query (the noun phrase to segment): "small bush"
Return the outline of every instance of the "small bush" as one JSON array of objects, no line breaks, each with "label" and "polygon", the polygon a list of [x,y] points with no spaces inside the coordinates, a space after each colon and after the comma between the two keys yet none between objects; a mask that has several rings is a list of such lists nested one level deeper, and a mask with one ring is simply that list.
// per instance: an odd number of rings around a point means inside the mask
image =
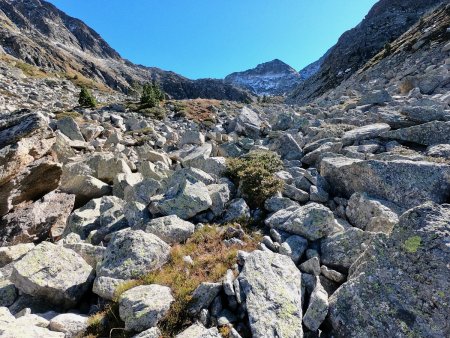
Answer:
[{"label": "small bush", "polygon": [[146,84],[144,85],[140,102],[143,108],[151,108],[159,106],[159,102],[163,101],[165,97],[165,95],[161,89],[159,85],[154,82],[154,83],[150,84]]},{"label": "small bush", "polygon": [[96,100],[90,91],[90,90],[85,87],[82,87],[79,96],[79,101],[80,106],[84,107],[95,108],[97,104]]},{"label": "small bush", "polygon": [[227,162],[227,170],[228,174],[238,185],[240,190],[246,199],[248,204],[252,207],[262,207],[265,200],[282,190],[283,186],[283,181],[275,177],[274,173],[282,169],[283,165],[281,159],[276,153],[268,151],[258,151],[247,154],[243,157],[235,159],[229,159]]}]

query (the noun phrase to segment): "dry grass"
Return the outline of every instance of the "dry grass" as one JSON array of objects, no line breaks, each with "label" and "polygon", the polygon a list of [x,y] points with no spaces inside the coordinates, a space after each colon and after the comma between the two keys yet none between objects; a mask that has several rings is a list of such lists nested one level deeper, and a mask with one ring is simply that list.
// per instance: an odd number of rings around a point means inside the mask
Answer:
[{"label": "dry grass", "polygon": [[[196,231],[186,243],[173,246],[171,252],[171,259],[165,266],[158,270],[150,273],[138,280],[128,281],[117,288],[115,294],[115,305],[123,292],[139,285],[160,284],[171,288],[175,301],[172,305],[168,314],[158,325],[162,332],[164,338],[172,337],[192,323],[192,319],[187,311],[194,290],[203,282],[216,282],[221,280],[228,269],[232,268],[235,263],[238,250],[243,249],[250,251],[255,250],[261,237],[258,233],[248,235],[243,239],[246,244],[244,248],[237,246],[226,247],[223,241],[227,238],[225,232],[226,227],[207,226]],[[108,330],[103,327],[100,331],[96,324],[100,319],[95,317],[91,320],[90,333]],[[193,266],[182,261],[184,256],[190,256],[194,262]],[[103,313],[102,317],[108,316],[108,313]],[[96,326],[97,330],[93,330]]]}]

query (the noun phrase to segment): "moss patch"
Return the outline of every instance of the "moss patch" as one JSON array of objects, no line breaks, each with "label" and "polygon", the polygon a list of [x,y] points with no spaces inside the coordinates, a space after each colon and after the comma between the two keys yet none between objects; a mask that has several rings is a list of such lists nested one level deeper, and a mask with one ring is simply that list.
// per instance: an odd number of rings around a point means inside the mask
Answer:
[{"label": "moss patch", "polygon": [[407,239],[404,244],[404,248],[407,252],[412,253],[418,252],[417,251],[421,244],[421,237],[417,236],[414,236]]}]

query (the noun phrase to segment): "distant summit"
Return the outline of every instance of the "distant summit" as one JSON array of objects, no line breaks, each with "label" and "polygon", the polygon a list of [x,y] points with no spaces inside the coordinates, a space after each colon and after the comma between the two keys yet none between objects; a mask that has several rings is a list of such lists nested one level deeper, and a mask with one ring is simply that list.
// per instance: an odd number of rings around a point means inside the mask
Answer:
[{"label": "distant summit", "polygon": [[301,75],[293,68],[279,59],[274,59],[276,60],[260,64],[255,68],[241,72],[232,73],[225,78],[225,82],[249,90],[258,95],[284,95],[292,91],[301,81]]}]

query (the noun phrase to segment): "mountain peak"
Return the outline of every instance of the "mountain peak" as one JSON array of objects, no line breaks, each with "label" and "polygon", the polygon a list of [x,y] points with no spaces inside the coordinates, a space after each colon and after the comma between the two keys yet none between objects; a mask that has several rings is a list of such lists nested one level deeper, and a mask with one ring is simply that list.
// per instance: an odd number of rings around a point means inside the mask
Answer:
[{"label": "mountain peak", "polygon": [[255,68],[240,72],[236,72],[229,75],[225,78],[226,82],[249,90],[258,95],[284,95],[292,90],[301,80],[300,74],[293,68],[284,62],[278,59],[274,59],[274,60],[257,65]]}]

